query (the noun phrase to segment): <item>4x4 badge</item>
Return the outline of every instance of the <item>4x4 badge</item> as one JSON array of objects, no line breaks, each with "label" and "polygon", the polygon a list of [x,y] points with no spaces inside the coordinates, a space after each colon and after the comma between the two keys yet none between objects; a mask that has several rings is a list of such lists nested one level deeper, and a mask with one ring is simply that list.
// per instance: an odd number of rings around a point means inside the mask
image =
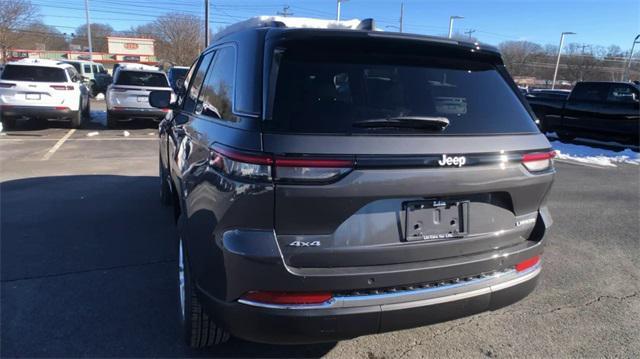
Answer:
[{"label": "4x4 badge", "polygon": [[441,166],[451,166],[451,165],[460,167],[464,165],[466,162],[466,157],[464,156],[457,156],[451,157],[446,155],[446,154],[442,154],[442,159],[437,163]]},{"label": "4x4 badge", "polygon": [[288,246],[299,247],[317,247],[321,246],[321,245],[320,241],[301,241],[297,240],[288,244]]}]

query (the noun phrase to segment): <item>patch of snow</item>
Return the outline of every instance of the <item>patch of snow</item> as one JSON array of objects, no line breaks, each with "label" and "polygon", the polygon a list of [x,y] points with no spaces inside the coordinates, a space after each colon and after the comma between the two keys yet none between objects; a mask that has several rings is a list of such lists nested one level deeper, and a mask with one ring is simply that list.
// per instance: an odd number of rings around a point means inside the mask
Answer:
[{"label": "patch of snow", "polygon": [[146,135],[150,136],[153,136],[157,133],[153,132],[151,132]]},{"label": "patch of snow", "polygon": [[124,137],[128,137],[130,136],[130,132],[129,132],[125,130],[124,132],[123,130],[123,135]]},{"label": "patch of snow", "polygon": [[1,121],[0,123],[0,132],[4,131],[3,130],[3,125]]},{"label": "patch of snow", "polygon": [[91,137],[99,135],[99,132],[95,131],[87,133],[87,137]]},{"label": "patch of snow", "polygon": [[105,97],[103,93],[100,93],[96,95],[94,99],[97,100],[101,101],[105,99]]},{"label": "patch of snow", "polygon": [[551,144],[556,152],[556,158],[564,160],[576,161],[576,162],[592,164],[608,167],[617,167],[615,164],[624,163],[640,165],[640,153],[634,151],[628,148],[621,151],[616,151],[597,148],[583,145],[569,144],[563,143],[559,141],[552,141]]}]

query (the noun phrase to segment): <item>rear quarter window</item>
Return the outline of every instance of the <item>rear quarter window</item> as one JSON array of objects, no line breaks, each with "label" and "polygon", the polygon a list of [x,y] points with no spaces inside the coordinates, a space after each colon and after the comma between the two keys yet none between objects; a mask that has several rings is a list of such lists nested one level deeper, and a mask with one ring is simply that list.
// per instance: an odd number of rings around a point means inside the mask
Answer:
[{"label": "rear quarter window", "polygon": [[[391,54],[373,58],[355,54],[319,60],[311,53],[289,53],[285,51],[278,69],[273,105],[272,117],[265,122],[265,130],[280,132],[343,134],[380,134],[392,132],[402,134],[457,135],[525,133],[537,133],[534,122],[513,89],[495,66],[487,63],[451,59],[417,58],[400,58]],[[434,117],[446,117],[450,124],[443,131],[430,131],[402,128],[359,128],[353,124],[360,121],[394,118],[405,116]]]},{"label": "rear quarter window", "polygon": [[155,87],[169,87],[168,82],[166,76],[162,73],[151,72],[137,71],[119,71],[116,82],[114,82],[118,85],[142,86]]},{"label": "rear quarter window", "polygon": [[7,65],[2,72],[1,78],[4,80],[23,81],[40,82],[67,82],[67,77],[64,69],[60,68],[37,66],[11,65]]}]

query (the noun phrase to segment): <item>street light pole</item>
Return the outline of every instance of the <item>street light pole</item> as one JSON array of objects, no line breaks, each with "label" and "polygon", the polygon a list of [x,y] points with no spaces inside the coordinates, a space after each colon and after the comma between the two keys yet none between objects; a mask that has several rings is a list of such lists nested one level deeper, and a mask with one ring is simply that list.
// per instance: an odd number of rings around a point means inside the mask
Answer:
[{"label": "street light pole", "polygon": [[561,35],[560,44],[559,46],[557,60],[554,72],[554,73],[551,90],[552,89],[556,88],[555,87],[558,70],[559,66],[562,48],[564,43],[564,39],[565,35],[572,35],[577,33],[571,32],[562,32]]},{"label": "street light pole", "polygon": [[452,38],[453,30],[453,23],[455,19],[462,19],[465,17],[459,16],[450,16],[449,25],[449,27],[448,38]]},{"label": "street light pole", "polygon": [[632,58],[634,50],[636,43],[640,43],[640,35],[639,33],[634,39],[627,62],[627,64],[625,68],[622,80],[624,81],[628,81],[628,75],[630,68]]},{"label": "street light pole", "polygon": [[86,22],[87,32],[89,51],[89,57],[90,61],[93,61],[93,54],[91,30],[89,12],[89,4],[88,0],[85,0],[85,8]]},{"label": "street light pole", "polygon": [[347,0],[337,0],[337,10],[336,21],[340,21],[341,9],[341,3],[344,2],[349,1]]},{"label": "street light pole", "polygon": [[403,19],[404,9],[404,5],[405,4],[401,3],[400,12],[400,17],[399,32],[402,33],[403,31]]},{"label": "street light pole", "polygon": [[205,29],[204,40],[204,48],[206,49],[209,45],[209,0],[205,0],[205,11],[204,18],[205,24],[204,31]]}]

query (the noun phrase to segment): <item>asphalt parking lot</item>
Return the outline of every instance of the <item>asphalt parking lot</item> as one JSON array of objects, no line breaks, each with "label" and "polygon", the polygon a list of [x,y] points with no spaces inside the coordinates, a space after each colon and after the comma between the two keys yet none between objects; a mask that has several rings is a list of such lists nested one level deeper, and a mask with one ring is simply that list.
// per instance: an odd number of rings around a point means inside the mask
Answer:
[{"label": "asphalt parking lot", "polygon": [[639,357],[640,351],[640,174],[638,165],[621,164],[614,168],[601,168],[568,162],[557,162],[558,175],[549,203],[555,223],[545,252],[540,284],[533,294],[515,305],[495,311],[436,325],[320,345],[276,346],[250,343],[234,339],[223,346],[205,351],[192,351],[183,344],[179,328],[176,292],[176,261],[175,230],[170,209],[161,206],[158,199],[157,156],[157,130],[151,126],[130,125],[113,131],[104,127],[103,103],[93,102],[92,122],[81,129],[26,127],[0,135],[1,357],[124,357],[174,357],[181,356],[240,357],[416,358],[421,357]]}]

